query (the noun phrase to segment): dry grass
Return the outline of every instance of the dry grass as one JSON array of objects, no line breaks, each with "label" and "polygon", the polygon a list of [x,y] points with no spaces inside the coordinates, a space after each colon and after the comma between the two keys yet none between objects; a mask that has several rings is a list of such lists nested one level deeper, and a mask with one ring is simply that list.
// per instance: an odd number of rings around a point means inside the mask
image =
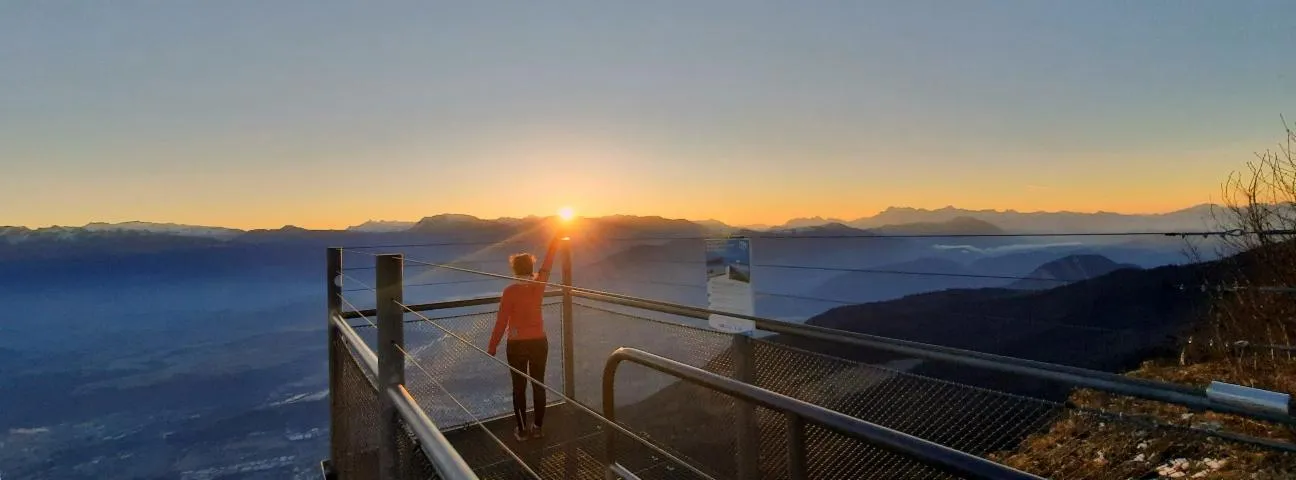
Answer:
[{"label": "dry grass", "polygon": [[[1296,479],[1296,455],[1175,429],[1147,428],[1080,411],[1072,411],[1054,423],[1048,431],[1030,436],[1013,451],[996,454],[991,457],[1013,467],[1051,478],[1118,479],[1174,478],[1247,479]],[[1289,428],[1230,415],[1207,412],[1193,412],[1184,407],[1108,394],[1090,390],[1078,390],[1069,398],[1077,407],[1154,419],[1160,423],[1211,430],[1217,430],[1288,442],[1296,440],[1296,434]],[[1149,362],[1127,375],[1204,387],[1213,379],[1285,391],[1296,391],[1296,362],[1255,362],[1269,367],[1239,369],[1225,360],[1184,366]],[[1254,378],[1233,378],[1239,370]]]}]

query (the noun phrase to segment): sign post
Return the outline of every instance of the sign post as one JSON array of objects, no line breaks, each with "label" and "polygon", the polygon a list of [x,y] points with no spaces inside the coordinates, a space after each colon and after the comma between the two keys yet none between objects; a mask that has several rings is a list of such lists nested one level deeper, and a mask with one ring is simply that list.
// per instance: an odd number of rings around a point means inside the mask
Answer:
[{"label": "sign post", "polygon": [[[754,292],[752,284],[751,239],[739,237],[706,240],[706,254],[708,307],[713,310],[754,316]],[[754,321],[714,314],[707,319],[710,327],[719,331],[733,334],[731,351],[735,359],[735,379],[750,384],[755,384],[756,360],[751,336],[755,330]],[[759,428],[756,422],[755,406],[747,402],[739,401],[736,409],[737,479],[759,478]]]},{"label": "sign post", "polygon": [[[754,315],[754,296],[752,282],[751,253],[750,239],[741,237],[710,239],[706,240],[706,254],[708,305],[710,309],[747,315]],[[753,321],[721,315],[710,315],[709,324],[714,329],[728,333],[749,333],[755,329]]]}]

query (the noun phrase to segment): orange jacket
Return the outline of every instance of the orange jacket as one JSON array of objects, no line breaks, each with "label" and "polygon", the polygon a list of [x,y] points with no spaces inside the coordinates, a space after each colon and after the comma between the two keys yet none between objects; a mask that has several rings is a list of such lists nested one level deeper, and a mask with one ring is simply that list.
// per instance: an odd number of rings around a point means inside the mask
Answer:
[{"label": "orange jacket", "polygon": [[[541,283],[519,282],[505,287],[487,352],[494,353],[507,327],[509,333],[508,338],[512,340],[544,338],[545,334],[541,307],[546,286]],[[538,282],[548,282],[555,251],[558,245],[556,236],[547,249],[540,270],[534,279]]]}]

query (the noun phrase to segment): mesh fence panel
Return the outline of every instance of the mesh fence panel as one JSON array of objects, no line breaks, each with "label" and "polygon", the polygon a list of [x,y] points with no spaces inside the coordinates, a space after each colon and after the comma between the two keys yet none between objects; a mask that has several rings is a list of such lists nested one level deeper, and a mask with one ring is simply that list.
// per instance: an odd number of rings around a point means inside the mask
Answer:
[{"label": "mesh fence panel", "polygon": [[976,454],[983,454],[1011,447],[1023,436],[1047,424],[1063,408],[1060,404],[912,374],[886,367],[862,364],[757,339],[754,350],[758,366],[755,385],[957,449]]},{"label": "mesh fence panel", "polygon": [[[1200,466],[1230,454],[1277,454],[1267,449],[1223,440],[1202,429],[1180,427],[1102,412],[1081,411],[1062,403],[910,373],[920,362],[902,358],[876,366],[782,344],[774,338],[754,340],[752,350],[756,366],[751,384],[1048,478],[1107,479],[1156,478],[1180,457],[1197,458]],[[616,380],[617,420],[722,478],[736,474],[737,403],[729,398],[645,368],[624,365]],[[676,325],[595,305],[577,305],[575,313],[578,399],[595,407],[601,402],[596,390],[607,355],[620,346],[634,347],[723,375],[734,376],[735,364],[731,336],[686,325]],[[817,426],[806,424],[807,458],[811,478],[951,478],[909,458],[893,454]],[[766,479],[787,477],[787,433],[783,415],[757,408],[760,472]],[[1094,446],[1093,436],[1113,439]],[[1031,456],[1018,453],[1023,448],[1031,448]]]},{"label": "mesh fence panel", "polygon": [[[1199,430],[1144,423],[1099,412],[1083,412],[1060,403],[912,373],[921,362],[895,358],[874,365],[822,353],[801,343],[788,346],[775,337],[750,340],[754,370],[748,381],[760,387],[1049,478],[1156,478],[1180,457],[1220,456],[1224,442]],[[640,440],[618,432],[615,457],[606,452],[606,427],[597,416],[565,404],[548,407],[544,441],[519,444],[512,436],[509,369],[483,354],[495,320],[495,312],[437,316],[429,322],[409,313],[406,325],[407,389],[481,477],[487,478],[560,478],[602,478],[611,459],[643,478],[696,478],[689,469],[645,447]],[[622,364],[616,381],[617,422],[710,476],[732,479],[740,471],[740,411],[754,411],[754,433],[748,438],[756,448],[758,474],[763,478],[788,478],[787,426],[784,414],[750,406],[719,393],[631,363]],[[589,408],[602,413],[602,374],[608,356],[619,347],[634,347],[731,378],[739,374],[734,336],[702,328],[704,321],[635,314],[622,308],[595,303],[575,304],[573,314],[575,400]],[[805,429],[807,465],[810,478],[953,478],[915,461],[807,422]],[[549,344],[545,383],[561,393],[563,385],[560,305],[552,301],[543,308]],[[400,447],[410,458],[401,462],[410,479],[434,474],[411,437]],[[375,459],[372,443],[341,453],[335,445],[339,468]],[[1118,433],[1141,442],[1113,442],[1098,451],[1075,438]],[[341,432],[364,429],[364,418],[337,421]],[[363,382],[365,376],[352,362],[350,375]],[[377,403],[371,389],[356,399]],[[560,401],[559,394],[545,393],[551,403]],[[357,471],[372,471],[369,466],[348,466]],[[1035,455],[1019,454],[1029,446]]]},{"label": "mesh fence panel", "polygon": [[[502,341],[495,360],[480,351],[487,348],[496,318],[495,312],[461,315],[430,318],[436,326],[413,314],[408,314],[405,326],[405,345],[410,357],[406,359],[407,388],[436,425],[445,430],[469,424],[475,419],[483,420],[512,414],[510,370],[498,361],[505,359],[507,347]],[[550,303],[542,308],[549,344],[544,382],[560,391],[562,386],[561,306]],[[560,400],[555,395],[547,394],[549,402]],[[532,391],[528,387],[528,401]]]},{"label": "mesh fence panel", "polygon": [[[331,413],[331,427],[334,431],[330,448],[333,467],[340,480],[378,478],[378,452],[379,400],[373,381],[360,366],[358,358],[340,337],[334,333],[330,341],[337,375],[336,390],[330,393],[338,398]],[[435,469],[407,425],[402,422],[396,441],[397,466],[401,479],[409,480],[439,479]]]},{"label": "mesh fence panel", "polygon": [[[560,403],[561,397],[554,391],[544,391],[548,400],[543,439],[522,444],[513,438],[510,370],[498,361],[487,356],[480,350],[486,348],[495,320],[495,312],[419,319],[405,323],[406,363],[406,384],[412,395],[433,421],[446,432],[447,437],[478,475],[484,478],[535,478],[532,472],[542,478],[576,478],[603,479],[607,468],[606,435],[610,429],[595,414]],[[659,478],[694,478],[684,466],[657,455],[636,439],[614,431],[617,440],[619,461],[632,471],[654,471]],[[543,308],[550,345],[544,383],[554,390],[563,391],[560,305],[550,304]],[[535,392],[533,385],[527,385],[528,408]],[[508,346],[500,346],[499,360],[503,359]],[[532,410],[528,419],[536,418]]]},{"label": "mesh fence panel", "polygon": [[415,480],[436,479],[440,478],[430,460],[422,450],[417,439],[407,425],[402,422],[399,434],[396,441],[397,461],[400,478],[404,480]]},{"label": "mesh fence panel", "polygon": [[331,454],[332,464],[340,479],[365,479],[377,477],[377,454],[378,400],[376,391],[343,340],[336,334],[331,334],[330,345],[336,378],[336,390],[331,392],[333,407],[331,414]]},{"label": "mesh fence panel", "polygon": [[820,426],[807,423],[806,430],[807,474],[809,478],[848,478],[884,480],[889,479],[939,479],[960,478],[943,473],[912,458],[886,451],[855,438],[844,436]]},{"label": "mesh fence panel", "polygon": [[762,408],[756,408],[756,420],[759,426],[759,441],[758,445],[759,461],[763,471],[763,478],[780,479],[790,478],[789,470],[789,461],[788,434],[785,416],[780,412]]},{"label": "mesh fence panel", "polygon": [[717,478],[734,478],[738,476],[738,434],[737,423],[739,403],[729,396],[704,387],[685,382],[678,382],[663,374],[626,361],[619,366],[616,385],[616,395],[619,400],[623,388],[632,387],[639,383],[665,381],[670,382],[667,387],[637,403],[623,405],[618,401],[616,416],[618,422],[698,468]]},{"label": "mesh fence panel", "polygon": [[[621,347],[637,348],[664,356],[683,363],[730,377],[735,373],[734,357],[730,347],[733,341],[732,336],[707,329],[646,319],[592,305],[578,303],[573,306],[573,327],[576,400],[600,411],[602,407],[601,388],[604,365],[612,352]],[[665,376],[641,376],[619,380],[616,399],[618,405],[633,404],[677,382]]]},{"label": "mesh fence panel", "polygon": [[[718,478],[733,478],[740,472],[739,409],[752,407],[729,396],[627,362],[618,369],[616,388],[617,420]],[[728,377],[738,375],[733,335],[657,320],[650,320],[584,303],[576,307],[575,333],[578,358],[588,355],[599,360],[578,361],[577,390],[582,403],[600,399],[595,391],[584,393],[583,385],[601,385],[603,364],[614,349],[623,346],[634,347]],[[888,379],[893,373],[864,372],[831,364],[813,354],[758,340],[751,340],[756,373],[749,383],[810,402],[841,399]],[[931,473],[916,461],[877,449],[827,429],[806,424],[807,465],[811,478],[862,478],[908,472]],[[785,415],[762,408],[754,408],[757,474],[763,478],[788,478],[788,435]]]}]

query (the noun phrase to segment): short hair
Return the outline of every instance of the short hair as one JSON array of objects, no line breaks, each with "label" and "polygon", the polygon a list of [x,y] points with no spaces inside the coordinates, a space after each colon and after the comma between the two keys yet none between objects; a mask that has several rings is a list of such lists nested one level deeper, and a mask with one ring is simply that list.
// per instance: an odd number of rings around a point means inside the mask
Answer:
[{"label": "short hair", "polygon": [[512,269],[515,275],[533,275],[535,257],[528,253],[520,253],[509,256],[509,261]]}]

